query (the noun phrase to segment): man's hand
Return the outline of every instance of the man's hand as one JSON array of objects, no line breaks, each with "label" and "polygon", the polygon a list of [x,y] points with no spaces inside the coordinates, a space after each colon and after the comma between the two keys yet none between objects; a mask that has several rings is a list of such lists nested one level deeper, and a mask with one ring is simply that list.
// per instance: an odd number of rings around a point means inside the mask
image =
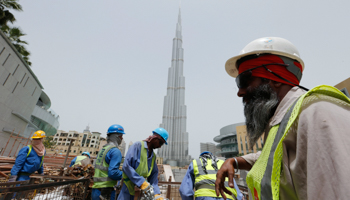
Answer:
[{"label": "man's hand", "polygon": [[17,175],[11,175],[8,180],[8,182],[15,182],[17,178]]},{"label": "man's hand", "polygon": [[216,195],[218,196],[221,194],[224,199],[227,199],[225,193],[232,195],[232,193],[224,186],[225,178],[228,177],[229,179],[229,187],[234,188],[234,184],[233,180],[234,176],[234,168],[233,163],[236,161],[232,158],[230,158],[225,161],[219,171],[217,172],[215,185]]},{"label": "man's hand", "polygon": [[141,190],[149,189],[147,188],[151,185],[146,181],[144,181],[140,187]]}]

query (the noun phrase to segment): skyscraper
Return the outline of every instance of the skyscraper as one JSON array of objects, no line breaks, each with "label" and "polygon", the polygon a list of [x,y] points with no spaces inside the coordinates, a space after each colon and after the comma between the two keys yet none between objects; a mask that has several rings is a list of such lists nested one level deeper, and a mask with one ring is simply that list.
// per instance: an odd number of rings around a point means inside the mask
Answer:
[{"label": "skyscraper", "polygon": [[189,163],[188,148],[188,134],[186,131],[186,121],[185,90],[185,78],[183,75],[183,68],[184,58],[183,60],[184,51],[182,47],[182,36],[181,17],[181,13],[179,9],[178,22],[176,28],[176,32],[175,37],[173,40],[172,57],[171,66],[168,70],[167,94],[164,98],[163,116],[162,123],[160,127],[164,128],[168,131],[169,135],[168,141],[168,145],[164,145],[158,152],[158,156],[162,157],[164,162],[173,166],[183,166]]}]

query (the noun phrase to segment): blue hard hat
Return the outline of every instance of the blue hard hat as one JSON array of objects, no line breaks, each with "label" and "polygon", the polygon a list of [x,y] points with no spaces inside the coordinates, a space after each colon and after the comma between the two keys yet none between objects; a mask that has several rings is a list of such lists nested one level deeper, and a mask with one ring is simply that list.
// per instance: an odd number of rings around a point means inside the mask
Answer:
[{"label": "blue hard hat", "polygon": [[92,158],[90,156],[90,153],[88,152],[83,152],[82,155],[88,155],[90,157],[88,158]]},{"label": "blue hard hat", "polygon": [[125,134],[124,129],[121,125],[115,124],[113,125],[111,125],[108,129],[107,134],[116,133],[118,133]]},{"label": "blue hard hat", "polygon": [[153,134],[157,134],[161,136],[165,141],[166,146],[167,144],[167,140],[169,136],[168,132],[163,128],[156,128],[153,132]]},{"label": "blue hard hat", "polygon": [[208,151],[205,151],[201,153],[200,156],[204,155],[205,154],[212,154],[212,153]]}]

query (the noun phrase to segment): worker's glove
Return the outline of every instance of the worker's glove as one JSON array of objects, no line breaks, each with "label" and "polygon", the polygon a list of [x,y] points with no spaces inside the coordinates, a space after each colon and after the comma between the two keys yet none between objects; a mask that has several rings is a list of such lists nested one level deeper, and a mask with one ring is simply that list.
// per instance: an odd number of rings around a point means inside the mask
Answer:
[{"label": "worker's glove", "polygon": [[152,186],[146,181],[140,186],[141,192],[141,200],[154,200],[154,193],[153,186]]},{"label": "worker's glove", "polygon": [[15,182],[17,179],[17,175],[11,175],[8,180],[8,182]]},{"label": "worker's glove", "polygon": [[156,194],[154,197],[155,200],[169,200],[167,198],[163,198],[160,194]]}]

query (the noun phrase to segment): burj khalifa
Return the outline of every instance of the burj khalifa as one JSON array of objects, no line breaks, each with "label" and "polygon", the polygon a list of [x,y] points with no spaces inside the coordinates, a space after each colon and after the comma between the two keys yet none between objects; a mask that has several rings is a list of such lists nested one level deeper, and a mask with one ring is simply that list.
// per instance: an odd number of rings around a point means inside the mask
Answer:
[{"label": "burj khalifa", "polygon": [[164,98],[163,115],[162,123],[159,125],[168,131],[169,135],[168,141],[168,145],[163,145],[158,152],[158,156],[163,158],[163,163],[169,164],[172,166],[182,166],[189,164],[188,147],[188,134],[186,131],[186,122],[187,116],[186,116],[185,93],[185,77],[183,76],[184,50],[182,47],[182,35],[181,16],[181,12],[179,9],[178,21],[176,27],[176,32],[175,37],[173,40],[172,55],[171,66],[168,70],[167,94]]}]

